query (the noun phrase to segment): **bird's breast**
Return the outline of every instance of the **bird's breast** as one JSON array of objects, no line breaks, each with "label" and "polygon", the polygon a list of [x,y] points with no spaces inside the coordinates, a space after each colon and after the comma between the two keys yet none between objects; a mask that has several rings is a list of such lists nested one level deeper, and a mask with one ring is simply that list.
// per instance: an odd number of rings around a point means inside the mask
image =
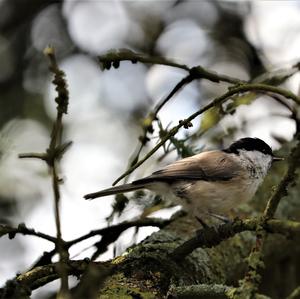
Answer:
[{"label": "bird's breast", "polygon": [[239,180],[235,179],[229,181],[215,182],[202,181],[186,182],[178,182],[173,185],[174,194],[191,205],[193,209],[195,208],[201,212],[208,212],[218,214],[223,214],[240,204],[245,202],[251,199],[255,193],[262,180],[259,178],[243,179],[239,178]]}]

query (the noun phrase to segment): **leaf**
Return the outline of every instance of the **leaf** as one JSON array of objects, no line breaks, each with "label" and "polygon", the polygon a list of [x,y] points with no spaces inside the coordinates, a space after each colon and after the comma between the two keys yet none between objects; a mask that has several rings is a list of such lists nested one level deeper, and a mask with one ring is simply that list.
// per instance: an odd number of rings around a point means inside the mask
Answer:
[{"label": "leaf", "polygon": [[220,106],[215,106],[204,112],[203,116],[202,114],[201,125],[201,130],[207,130],[217,124],[221,118],[223,113],[221,111]]},{"label": "leaf", "polygon": [[257,97],[258,96],[257,93],[253,92],[249,92],[240,96],[236,96],[232,97],[232,101],[225,106],[224,111],[227,114],[231,114],[235,113],[237,107],[238,107],[241,105],[250,105]]}]

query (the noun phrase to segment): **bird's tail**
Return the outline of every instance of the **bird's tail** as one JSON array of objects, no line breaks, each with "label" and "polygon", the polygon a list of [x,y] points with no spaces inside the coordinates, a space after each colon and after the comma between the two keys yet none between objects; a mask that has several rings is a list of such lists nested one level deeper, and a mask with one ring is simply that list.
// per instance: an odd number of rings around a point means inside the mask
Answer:
[{"label": "bird's tail", "polygon": [[122,185],[113,187],[96,192],[84,195],[84,198],[87,199],[94,199],[94,198],[106,196],[115,194],[128,192],[133,191],[144,188],[145,186],[145,184],[124,184]]}]

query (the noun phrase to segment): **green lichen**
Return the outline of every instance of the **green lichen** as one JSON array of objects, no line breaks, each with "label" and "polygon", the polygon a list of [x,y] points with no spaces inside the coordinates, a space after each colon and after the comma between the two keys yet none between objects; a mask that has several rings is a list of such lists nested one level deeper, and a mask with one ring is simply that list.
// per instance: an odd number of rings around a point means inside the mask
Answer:
[{"label": "green lichen", "polygon": [[105,286],[102,290],[98,298],[101,299],[112,299],[116,298],[129,299],[150,299],[157,298],[157,295],[155,291],[152,292],[148,290],[145,290],[140,287],[131,279],[127,279],[123,273],[118,273],[106,281]]}]

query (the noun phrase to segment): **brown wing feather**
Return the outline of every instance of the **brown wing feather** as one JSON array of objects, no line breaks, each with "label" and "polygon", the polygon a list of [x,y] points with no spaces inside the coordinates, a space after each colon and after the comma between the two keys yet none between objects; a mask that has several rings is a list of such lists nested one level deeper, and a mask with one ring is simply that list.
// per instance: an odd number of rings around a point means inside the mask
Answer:
[{"label": "brown wing feather", "polygon": [[203,180],[208,181],[225,180],[229,180],[233,178],[242,168],[235,162],[234,158],[224,152],[220,151],[211,151],[209,152],[205,152],[180,160],[173,163],[160,170],[155,172],[150,176],[133,182],[133,184],[149,183],[156,181],[163,181],[170,182],[178,180],[183,180],[187,179],[192,180]]}]

